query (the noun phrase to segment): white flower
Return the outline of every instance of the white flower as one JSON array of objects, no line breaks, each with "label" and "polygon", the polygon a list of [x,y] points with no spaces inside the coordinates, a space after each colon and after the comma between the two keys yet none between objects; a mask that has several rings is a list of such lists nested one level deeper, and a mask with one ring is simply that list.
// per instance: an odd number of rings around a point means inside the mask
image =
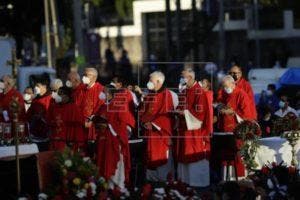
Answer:
[{"label": "white flower", "polygon": [[92,192],[92,196],[96,195],[96,191],[97,187],[95,183],[91,182],[90,183],[91,190]]},{"label": "white flower", "polygon": [[101,183],[101,184],[105,182],[105,179],[102,177],[99,178],[99,183]]},{"label": "white flower", "polygon": [[267,186],[268,184],[269,189],[273,189],[274,185],[272,181],[270,180],[272,179],[268,179],[267,182]]},{"label": "white flower", "polygon": [[24,197],[19,197],[18,200],[28,200],[28,198]]},{"label": "white flower", "polygon": [[163,188],[156,188],[155,191],[156,192],[161,195],[165,194],[165,189]]},{"label": "white flower", "polygon": [[88,157],[83,157],[83,161],[86,162],[90,161],[90,158]]},{"label": "white flower", "polygon": [[81,199],[87,196],[87,191],[84,189],[80,190],[82,191],[77,191],[77,192],[76,196],[80,199]]},{"label": "white flower", "polygon": [[48,195],[44,193],[40,193],[38,196],[38,200],[47,200],[48,199]]},{"label": "white flower", "polygon": [[72,161],[68,159],[69,160],[65,160],[64,165],[67,167],[71,167],[72,165]]}]

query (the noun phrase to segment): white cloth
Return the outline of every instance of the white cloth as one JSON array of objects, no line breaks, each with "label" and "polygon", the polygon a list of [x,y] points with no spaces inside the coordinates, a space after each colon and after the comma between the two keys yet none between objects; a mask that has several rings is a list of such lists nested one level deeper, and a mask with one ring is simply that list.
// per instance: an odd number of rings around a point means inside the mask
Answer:
[{"label": "white cloth", "polygon": [[187,127],[188,130],[197,130],[201,128],[203,122],[199,120],[194,116],[192,114],[190,111],[186,109],[185,111],[184,109],[184,114]]},{"label": "white cloth", "polygon": [[169,153],[168,151],[168,162],[166,164],[159,167],[155,170],[151,170],[147,169],[146,173],[146,177],[148,181],[159,182],[163,182],[167,180],[167,176],[170,172],[171,173],[174,175],[174,171],[173,158],[172,153]]},{"label": "white cloth", "polygon": [[[19,155],[26,155],[35,154],[39,152],[38,148],[36,144],[21,144],[23,145],[19,145]],[[8,157],[15,156],[15,146],[3,146],[1,147],[0,148],[0,158],[4,158]]]},{"label": "white cloth", "polygon": [[112,176],[111,177],[109,181],[109,188],[112,189],[113,189],[116,184],[120,189],[124,189],[125,187],[125,167],[124,163],[123,154],[121,152],[121,147],[119,146],[120,155],[120,159],[118,163],[117,164],[117,168],[114,175]]},{"label": "white cloth", "polygon": [[170,90],[170,91],[172,98],[173,105],[174,111],[176,109],[179,103],[179,99],[177,94],[174,92]]},{"label": "white cloth", "polygon": [[288,108],[284,111],[281,109],[278,110],[273,114],[279,117],[283,117],[287,114],[291,112],[293,113],[298,117],[299,116],[297,111],[294,109],[288,106]]},{"label": "white cloth", "polygon": [[178,179],[194,187],[205,187],[210,185],[210,176],[209,161],[206,159],[204,159],[199,161],[187,164],[183,163],[178,163],[177,174],[178,172]]},{"label": "white cloth", "polygon": [[[260,146],[257,150],[255,158],[256,163],[258,164],[257,169],[260,169],[264,164],[268,164],[268,162],[274,162],[279,163],[283,161],[288,165],[292,164],[291,163],[292,158],[292,154],[291,152],[292,148],[289,144],[289,143],[286,139],[278,137],[270,137],[268,138],[264,138],[259,140]],[[300,161],[300,141],[299,139],[295,147],[297,160]]]}]

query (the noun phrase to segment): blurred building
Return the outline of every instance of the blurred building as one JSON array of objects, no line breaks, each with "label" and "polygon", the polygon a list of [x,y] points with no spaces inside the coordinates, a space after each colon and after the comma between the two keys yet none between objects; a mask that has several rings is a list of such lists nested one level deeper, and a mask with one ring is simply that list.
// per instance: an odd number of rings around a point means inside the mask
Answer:
[{"label": "blurred building", "polygon": [[[232,60],[246,66],[253,67],[255,59],[255,40],[259,39],[260,49],[260,59],[261,67],[272,67],[278,60],[284,66],[289,65],[300,66],[300,46],[298,45],[300,41],[300,23],[299,8],[290,6],[288,10],[274,6],[265,6],[258,5],[258,28],[256,31],[255,22],[255,8],[253,4],[245,4],[240,1],[234,0],[224,1],[225,62],[229,64]],[[105,50],[110,42],[111,49],[116,51],[119,47],[120,37],[124,48],[128,51],[130,59],[134,63],[144,60],[150,60],[150,56],[155,56],[157,61],[166,61],[166,12],[165,0],[137,0],[133,2],[133,8],[132,23],[120,26],[111,24],[97,28],[91,28],[89,32],[98,33],[102,39],[101,42],[101,55],[104,55]],[[177,50],[177,40],[181,40],[182,44],[183,60],[188,61],[193,61],[193,50],[196,42],[199,49],[198,55],[199,61],[218,61],[219,44],[218,35],[219,30],[218,15],[218,0],[195,0],[196,4],[197,23],[193,22],[192,0],[181,0],[181,31],[180,38],[177,37],[176,30],[176,1],[170,1],[172,37],[171,39],[172,55],[173,59]],[[196,27],[197,33],[197,42],[192,34]]]}]

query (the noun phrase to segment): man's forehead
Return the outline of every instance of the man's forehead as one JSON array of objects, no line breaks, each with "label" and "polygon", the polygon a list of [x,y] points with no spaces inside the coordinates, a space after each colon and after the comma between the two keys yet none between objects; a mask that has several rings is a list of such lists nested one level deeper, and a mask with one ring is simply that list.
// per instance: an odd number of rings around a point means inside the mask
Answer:
[{"label": "man's forehead", "polygon": [[239,67],[234,66],[234,68],[233,66],[230,70],[230,72],[241,72],[241,71]]}]

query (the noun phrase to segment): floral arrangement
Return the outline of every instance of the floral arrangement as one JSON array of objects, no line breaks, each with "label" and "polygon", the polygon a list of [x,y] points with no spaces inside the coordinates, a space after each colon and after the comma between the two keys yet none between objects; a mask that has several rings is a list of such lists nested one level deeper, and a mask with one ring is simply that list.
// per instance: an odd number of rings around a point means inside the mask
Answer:
[{"label": "floral arrangement", "polygon": [[282,118],[275,119],[272,128],[272,133],[278,136],[282,135],[285,132],[289,131],[300,130],[300,119],[295,116],[296,115],[290,114],[288,114]]},{"label": "floral arrangement", "polygon": [[107,188],[107,184],[103,178],[98,178],[98,172],[97,168],[88,157],[84,157],[83,155],[78,152],[74,152],[67,147],[63,152],[57,152],[54,159],[53,166],[53,178],[54,176],[53,184],[48,191],[44,192],[52,199],[81,199],[85,199],[89,200],[96,199],[99,193]]},{"label": "floral arrangement", "polygon": [[262,169],[257,171],[253,174],[247,177],[253,181],[256,191],[259,191],[260,195],[266,199],[287,199],[293,196],[293,191],[288,189],[300,182],[299,181],[299,170],[295,169],[297,167],[284,165],[283,162],[278,164],[274,162],[273,163],[269,163],[263,166]]},{"label": "floral arrangement", "polygon": [[255,159],[255,155],[259,146],[258,140],[261,134],[261,130],[260,127],[257,122],[248,120],[246,120],[237,125],[237,126],[234,131],[236,138],[241,141],[240,153],[243,158],[244,163],[246,166],[248,170],[249,170],[253,169],[257,167],[257,164],[254,159]]}]

